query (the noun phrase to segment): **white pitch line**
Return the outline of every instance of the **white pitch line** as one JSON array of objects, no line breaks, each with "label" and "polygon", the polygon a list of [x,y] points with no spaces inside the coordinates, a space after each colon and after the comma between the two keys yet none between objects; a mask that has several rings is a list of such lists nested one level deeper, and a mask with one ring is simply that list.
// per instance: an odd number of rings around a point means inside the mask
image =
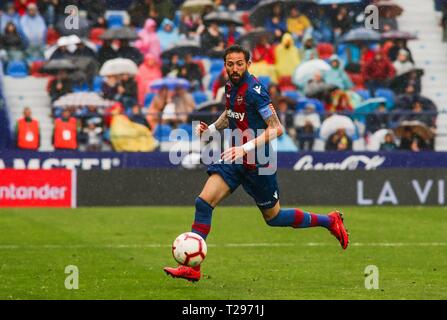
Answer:
[{"label": "white pitch line", "polygon": [[[172,247],[168,244],[121,244],[99,245],[78,244],[70,245],[45,244],[41,245],[0,245],[0,250],[32,249],[127,249],[166,248]],[[309,243],[239,243],[217,244],[208,244],[208,247],[295,247],[299,246],[312,247],[328,247],[337,246],[337,243],[307,242]],[[447,246],[447,242],[403,242],[389,243],[385,242],[375,243],[365,243],[355,242],[349,244],[349,246],[356,247],[430,247]]]}]

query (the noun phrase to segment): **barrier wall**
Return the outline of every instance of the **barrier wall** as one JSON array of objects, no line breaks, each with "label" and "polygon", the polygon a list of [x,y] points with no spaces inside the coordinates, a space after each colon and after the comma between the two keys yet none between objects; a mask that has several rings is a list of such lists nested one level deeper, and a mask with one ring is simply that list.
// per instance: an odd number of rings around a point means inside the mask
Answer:
[{"label": "barrier wall", "polygon": [[[283,205],[329,205],[333,206],[346,205],[445,205],[446,192],[447,170],[443,169],[386,169],[374,171],[305,171],[279,170],[278,175],[280,199]],[[178,206],[183,205],[193,205],[195,197],[199,194],[208,176],[204,170],[137,169],[118,169],[109,171],[78,171],[78,206],[135,206],[158,205]],[[240,187],[234,194],[224,201],[221,205],[232,205],[253,206],[254,202]]]}]

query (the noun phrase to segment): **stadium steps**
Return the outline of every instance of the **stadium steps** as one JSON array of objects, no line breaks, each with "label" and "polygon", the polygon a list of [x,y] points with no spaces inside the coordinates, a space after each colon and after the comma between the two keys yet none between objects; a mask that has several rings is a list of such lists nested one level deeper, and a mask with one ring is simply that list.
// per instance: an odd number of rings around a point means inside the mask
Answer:
[{"label": "stadium steps", "polygon": [[408,45],[412,52],[417,67],[425,69],[425,74],[422,80],[422,94],[435,102],[440,112],[446,112],[439,115],[437,119],[438,136],[436,137],[435,148],[438,151],[447,151],[447,93],[444,86],[447,82],[447,43],[442,42],[442,30],[439,24],[440,15],[435,11],[433,1],[407,0],[396,0],[405,10],[398,20],[400,30],[405,31],[414,32],[418,34],[419,40],[409,41]]},{"label": "stadium steps", "polygon": [[33,116],[39,120],[41,133],[41,144],[40,151],[50,151],[54,150],[51,142],[51,138],[53,130],[53,120],[51,117],[51,102],[46,90],[48,79],[44,78],[29,77],[23,78],[14,78],[7,76],[4,79],[4,89],[5,97],[8,107],[13,127],[15,127],[16,121],[22,116],[24,107],[28,106],[31,108]]}]

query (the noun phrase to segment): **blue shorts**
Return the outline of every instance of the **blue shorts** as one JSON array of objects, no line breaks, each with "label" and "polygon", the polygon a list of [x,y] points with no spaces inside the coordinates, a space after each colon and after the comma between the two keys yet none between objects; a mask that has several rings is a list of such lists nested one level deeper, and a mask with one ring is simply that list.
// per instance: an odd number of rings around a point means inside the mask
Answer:
[{"label": "blue shorts", "polygon": [[257,206],[261,209],[268,209],[275,206],[279,199],[279,191],[276,177],[276,173],[269,175],[259,175],[258,169],[248,169],[241,164],[229,164],[217,163],[209,165],[207,172],[210,175],[217,173],[222,177],[232,192],[238,188],[241,183],[244,189],[255,201]]}]

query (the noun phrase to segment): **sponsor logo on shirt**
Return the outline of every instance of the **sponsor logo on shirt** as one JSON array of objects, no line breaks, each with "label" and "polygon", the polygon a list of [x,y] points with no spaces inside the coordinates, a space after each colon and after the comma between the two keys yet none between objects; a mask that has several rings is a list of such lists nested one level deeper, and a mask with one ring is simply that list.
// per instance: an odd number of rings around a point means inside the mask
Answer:
[{"label": "sponsor logo on shirt", "polygon": [[235,112],[231,110],[227,110],[227,116],[228,118],[232,118],[237,120],[242,121],[244,120],[245,115],[244,111],[243,113]]}]

